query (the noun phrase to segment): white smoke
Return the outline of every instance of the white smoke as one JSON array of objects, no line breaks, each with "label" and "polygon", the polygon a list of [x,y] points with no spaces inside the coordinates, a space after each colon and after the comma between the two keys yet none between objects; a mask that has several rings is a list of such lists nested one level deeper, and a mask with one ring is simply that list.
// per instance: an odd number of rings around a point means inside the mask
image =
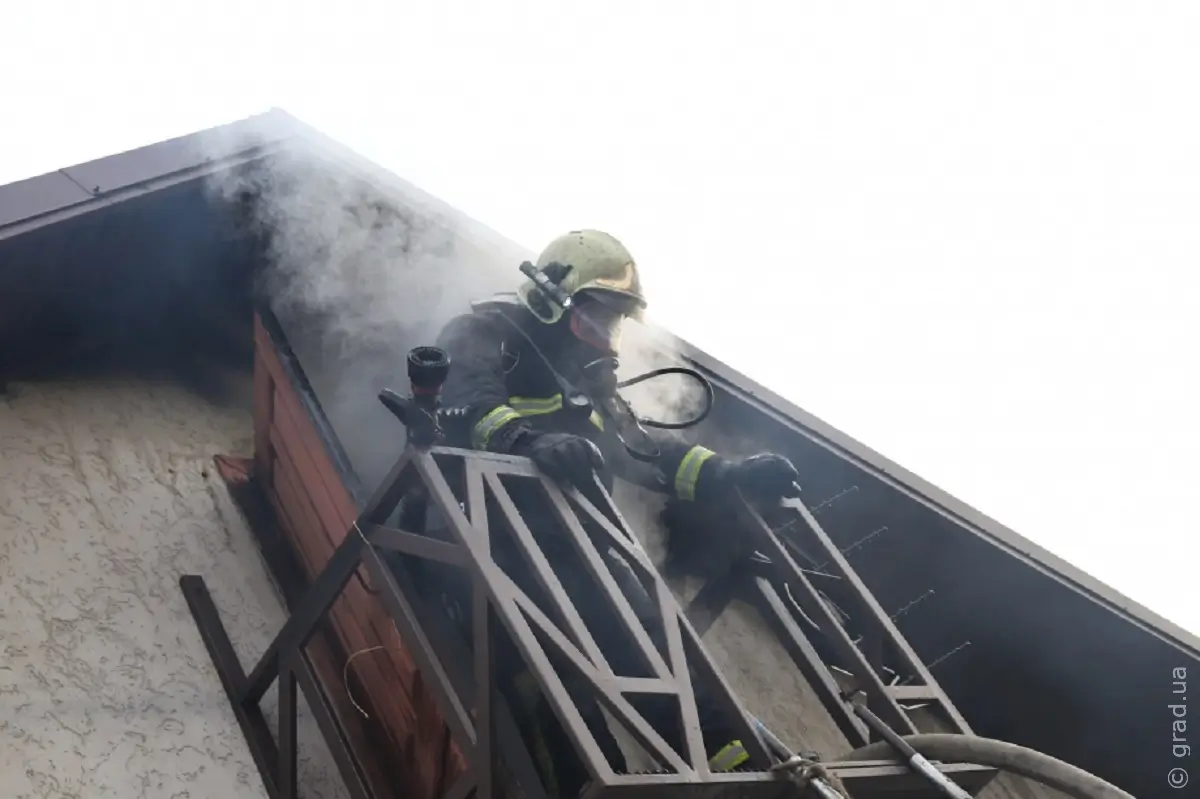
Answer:
[{"label": "white smoke", "polygon": [[[431,343],[450,318],[469,311],[471,301],[514,289],[522,279],[517,266],[533,254],[488,233],[465,217],[437,204],[388,175],[331,162],[323,149],[300,146],[255,162],[251,167],[229,172],[209,183],[212,193],[241,210],[241,228],[254,233],[264,246],[259,285],[269,298],[335,431],[364,482],[371,487],[390,467],[403,432],[375,399],[380,388],[406,389],[404,360],[410,347]],[[670,375],[628,389],[625,394],[640,415],[672,422],[694,416],[703,396],[693,381]],[[649,335],[637,325],[629,325],[622,351],[621,378],[682,361],[667,337]],[[250,142],[212,141],[213,150],[223,153],[244,149]]]},{"label": "white smoke", "polygon": [[353,347],[391,344],[398,326],[407,331],[433,333],[453,315],[467,311],[471,301],[502,282],[496,265],[489,269],[450,214],[424,207],[414,198],[395,198],[368,179],[303,150],[292,150],[213,184],[224,196],[242,198],[249,228],[262,235],[267,247],[263,284],[280,314],[322,318],[326,333]]},{"label": "white smoke", "polygon": [[[388,176],[330,161],[327,152],[301,144],[210,181],[209,190],[222,202],[231,203],[240,215],[239,227],[260,242],[258,288],[268,298],[335,432],[368,490],[386,473],[403,443],[403,428],[378,404],[377,392],[384,387],[406,390],[405,357],[413,346],[432,343],[443,326],[454,316],[470,311],[470,303],[507,287],[518,265],[497,257],[498,247],[482,239],[467,223],[423,200],[415,189],[407,196],[402,186],[381,186]],[[225,151],[243,149],[248,145],[221,141],[213,144]]]}]

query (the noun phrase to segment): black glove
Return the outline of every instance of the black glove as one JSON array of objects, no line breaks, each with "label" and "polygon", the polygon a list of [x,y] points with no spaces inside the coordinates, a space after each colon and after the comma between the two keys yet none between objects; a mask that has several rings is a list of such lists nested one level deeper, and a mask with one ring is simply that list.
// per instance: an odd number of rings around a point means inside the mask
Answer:
[{"label": "black glove", "polygon": [[730,485],[739,489],[744,497],[753,503],[776,503],[786,497],[798,497],[800,493],[798,484],[799,474],[788,458],[777,454],[765,453],[756,455],[729,465],[726,478]]},{"label": "black glove", "polygon": [[577,435],[562,433],[541,433],[527,436],[518,442],[511,454],[529,457],[541,472],[557,482],[572,484],[582,487],[592,484],[594,472],[602,470],[605,466],[603,457],[599,449],[592,441]]}]

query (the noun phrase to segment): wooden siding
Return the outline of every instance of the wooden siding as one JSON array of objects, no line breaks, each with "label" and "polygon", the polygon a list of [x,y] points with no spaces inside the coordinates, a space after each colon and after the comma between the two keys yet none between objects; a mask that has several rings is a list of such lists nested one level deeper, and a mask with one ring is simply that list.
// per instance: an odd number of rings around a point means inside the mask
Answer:
[{"label": "wooden siding", "polygon": [[[366,712],[375,747],[358,746],[359,751],[383,750],[373,768],[382,771],[404,799],[441,796],[464,767],[462,759],[450,741],[432,694],[424,685],[384,606],[368,585],[363,572],[347,586],[329,614],[337,656],[314,659],[327,694],[345,697],[348,689],[342,673],[348,671],[354,701]],[[255,318],[255,470],[273,508],[279,524],[310,579],[317,575],[354,523],[359,510],[339,476],[315,428],[301,404],[261,321]]]}]

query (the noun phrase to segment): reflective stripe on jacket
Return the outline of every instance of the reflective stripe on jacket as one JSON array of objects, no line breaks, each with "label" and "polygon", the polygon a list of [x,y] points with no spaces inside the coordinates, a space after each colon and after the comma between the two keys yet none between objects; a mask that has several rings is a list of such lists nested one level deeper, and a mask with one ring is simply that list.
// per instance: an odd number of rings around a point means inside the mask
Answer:
[{"label": "reflective stripe on jacket", "polygon": [[[549,415],[562,410],[562,394],[557,394],[546,398],[536,398],[512,396],[508,398],[508,404],[499,406],[483,416],[473,429],[472,438],[473,447],[486,450],[493,434],[505,425],[518,419]],[[603,431],[604,427],[603,418],[594,410],[588,420],[599,430]]]}]

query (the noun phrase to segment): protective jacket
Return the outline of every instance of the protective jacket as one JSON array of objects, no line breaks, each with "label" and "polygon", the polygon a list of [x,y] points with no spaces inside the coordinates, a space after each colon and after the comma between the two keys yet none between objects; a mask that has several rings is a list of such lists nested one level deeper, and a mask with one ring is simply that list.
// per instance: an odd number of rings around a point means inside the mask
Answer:
[{"label": "protective jacket", "polygon": [[726,464],[709,449],[686,442],[673,435],[655,430],[652,434],[658,455],[650,465],[631,459],[616,434],[614,422],[597,410],[598,404],[578,410],[565,401],[563,380],[583,391],[582,380],[573,379],[575,364],[561,349],[574,343],[563,331],[539,322],[521,305],[504,297],[478,304],[474,312],[453,319],[442,332],[437,345],[451,354],[453,365],[442,391],[442,404],[464,415],[467,441],[453,441],[454,445],[498,452],[514,452],[517,441],[544,431],[579,435],[597,444],[606,466],[598,471],[602,481],[611,492],[614,474],[651,489],[687,501],[719,493]]}]

